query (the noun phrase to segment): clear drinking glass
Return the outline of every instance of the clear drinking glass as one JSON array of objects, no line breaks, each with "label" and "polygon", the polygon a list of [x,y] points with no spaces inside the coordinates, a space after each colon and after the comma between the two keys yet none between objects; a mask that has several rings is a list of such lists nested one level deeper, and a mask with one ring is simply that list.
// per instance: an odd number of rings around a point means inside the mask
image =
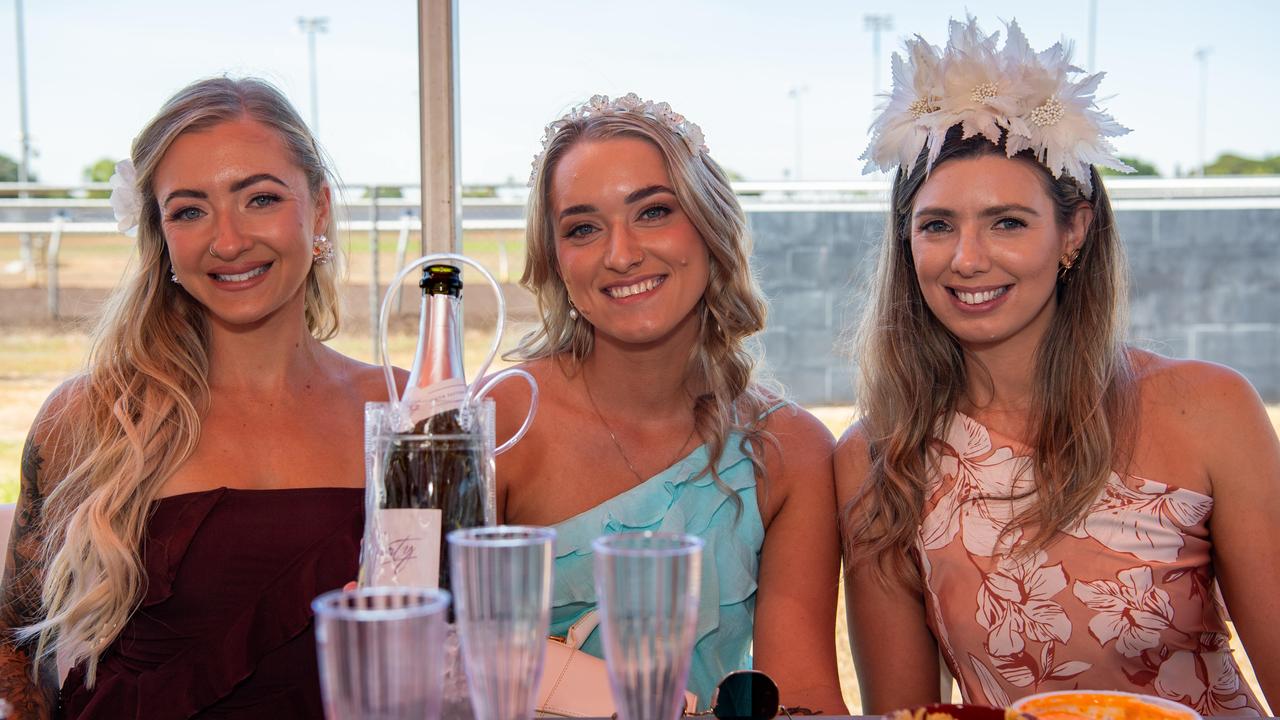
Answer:
[{"label": "clear drinking glass", "polygon": [[549,528],[501,526],[456,530],[447,535],[450,549],[456,618],[472,702],[478,720],[527,720],[533,716],[537,690],[541,677],[549,628],[551,586],[555,531]]},{"label": "clear drinking glass", "polygon": [[601,536],[593,542],[595,583],[600,612],[603,647],[617,713],[620,720],[673,720],[683,713],[684,698],[697,621],[703,540],[693,535],[645,532]]},{"label": "clear drinking glass", "polygon": [[440,720],[444,666],[443,653],[433,650],[442,647],[445,635],[445,611],[450,601],[449,593],[441,590],[406,587],[384,587],[331,591],[316,598],[311,605],[316,617],[316,636],[322,694],[327,720]]}]

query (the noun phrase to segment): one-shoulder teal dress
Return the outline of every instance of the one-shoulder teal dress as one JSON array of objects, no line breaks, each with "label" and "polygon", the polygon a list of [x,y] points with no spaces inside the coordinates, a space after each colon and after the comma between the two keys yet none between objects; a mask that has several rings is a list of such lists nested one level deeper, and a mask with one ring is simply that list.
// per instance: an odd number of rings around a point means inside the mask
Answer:
[{"label": "one-shoulder teal dress", "polygon": [[[750,459],[739,447],[741,435],[734,433],[729,436],[717,467],[720,477],[741,500],[741,514],[730,496],[716,485],[710,473],[694,479],[707,464],[707,447],[702,445],[670,467],[618,496],[554,526],[557,533],[552,604],[551,635],[563,635],[581,615],[596,608],[591,542],[600,535],[645,530],[694,534],[705,540],[699,612],[688,689],[697,695],[700,708],[708,708],[716,684],[731,671],[751,668],[751,645],[760,553],[765,534],[756,496],[757,482]],[[597,627],[582,646],[582,650],[603,658],[600,631]]]}]

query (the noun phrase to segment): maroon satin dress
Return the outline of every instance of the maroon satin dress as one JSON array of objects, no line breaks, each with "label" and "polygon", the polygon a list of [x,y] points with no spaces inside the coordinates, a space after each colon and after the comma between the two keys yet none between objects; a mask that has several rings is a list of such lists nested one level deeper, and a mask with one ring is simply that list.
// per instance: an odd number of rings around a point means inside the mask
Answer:
[{"label": "maroon satin dress", "polygon": [[142,603],[100,659],[94,688],[85,687],[83,666],[72,669],[61,690],[60,718],[133,718],[155,720],[174,718],[223,718],[260,719],[323,718],[310,602],[319,594],[339,587],[356,578],[363,521],[363,490],[343,488],[244,490],[223,488],[159,499],[145,531],[142,553],[148,583]]}]

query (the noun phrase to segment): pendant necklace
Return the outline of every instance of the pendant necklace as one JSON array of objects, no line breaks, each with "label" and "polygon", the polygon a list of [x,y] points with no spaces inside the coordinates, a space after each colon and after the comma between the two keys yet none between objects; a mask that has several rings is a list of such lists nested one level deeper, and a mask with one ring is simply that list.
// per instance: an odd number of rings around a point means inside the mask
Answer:
[{"label": "pendant necklace", "polygon": [[[586,393],[595,414],[609,435],[619,454],[629,469],[639,482],[643,483],[645,479],[639,472],[629,458],[622,445],[599,409],[594,398],[587,379],[585,367],[582,371],[583,382]],[[663,468],[670,467],[677,461],[696,432],[696,421],[689,434],[677,449],[674,457]]]}]

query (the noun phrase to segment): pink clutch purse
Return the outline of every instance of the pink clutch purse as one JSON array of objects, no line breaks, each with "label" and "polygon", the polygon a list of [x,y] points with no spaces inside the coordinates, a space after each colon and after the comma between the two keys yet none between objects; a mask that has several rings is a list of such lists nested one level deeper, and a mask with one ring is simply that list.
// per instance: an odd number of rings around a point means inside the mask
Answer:
[{"label": "pink clutch purse", "polygon": [[[579,717],[608,718],[616,712],[608,677],[605,661],[579,649],[599,623],[598,614],[594,609],[584,615],[570,627],[565,638],[548,638],[542,678],[537,694],[536,715],[540,717]],[[696,711],[696,696],[686,690],[685,697],[686,711]]]}]

